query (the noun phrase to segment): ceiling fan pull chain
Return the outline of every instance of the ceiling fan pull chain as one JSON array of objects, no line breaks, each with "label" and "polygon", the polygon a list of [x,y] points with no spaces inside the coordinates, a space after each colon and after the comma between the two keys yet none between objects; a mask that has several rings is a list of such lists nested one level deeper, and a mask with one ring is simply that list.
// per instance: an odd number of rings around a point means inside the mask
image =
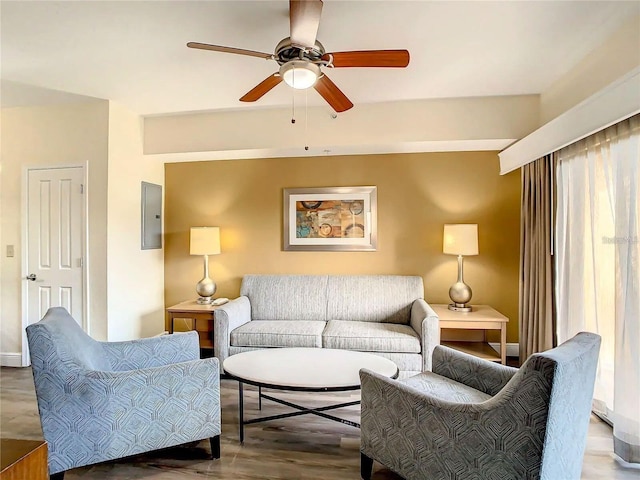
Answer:
[{"label": "ceiling fan pull chain", "polygon": [[305,151],[309,151],[308,140],[308,90],[310,89],[306,89],[305,92],[305,136],[304,134],[305,142],[305,148],[304,146]]},{"label": "ceiling fan pull chain", "polygon": [[296,123],[295,116],[295,90],[293,89],[291,89],[292,97],[292,114],[291,123],[294,124]]}]

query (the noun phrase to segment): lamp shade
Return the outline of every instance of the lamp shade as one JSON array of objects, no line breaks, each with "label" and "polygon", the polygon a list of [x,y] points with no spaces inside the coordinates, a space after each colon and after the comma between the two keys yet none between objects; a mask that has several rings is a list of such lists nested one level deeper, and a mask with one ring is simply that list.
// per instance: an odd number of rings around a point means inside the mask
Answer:
[{"label": "lamp shade", "polygon": [[443,253],[447,254],[468,256],[471,255],[478,255],[478,224],[444,224],[443,249]]},{"label": "lamp shade", "polygon": [[220,254],[220,231],[219,227],[191,227],[190,232],[190,255],[207,255]]}]

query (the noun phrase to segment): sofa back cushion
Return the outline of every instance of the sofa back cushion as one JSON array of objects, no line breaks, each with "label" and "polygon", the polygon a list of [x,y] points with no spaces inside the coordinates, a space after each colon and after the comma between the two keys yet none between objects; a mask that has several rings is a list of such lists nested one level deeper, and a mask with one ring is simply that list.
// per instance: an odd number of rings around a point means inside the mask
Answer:
[{"label": "sofa back cushion", "polygon": [[346,276],[329,276],[327,284],[327,320],[341,320],[409,324],[411,306],[415,300],[424,297],[424,290],[422,276],[376,275],[368,275]]},{"label": "sofa back cushion", "polygon": [[243,276],[240,294],[248,297],[250,301],[252,320],[319,320],[326,321],[327,303],[327,276],[323,275],[258,275],[252,274]]}]

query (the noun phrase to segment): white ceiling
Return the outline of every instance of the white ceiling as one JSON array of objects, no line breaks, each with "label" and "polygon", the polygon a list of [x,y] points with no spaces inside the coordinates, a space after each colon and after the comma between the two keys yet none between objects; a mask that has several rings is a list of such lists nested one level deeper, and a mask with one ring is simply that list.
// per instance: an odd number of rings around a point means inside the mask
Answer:
[{"label": "white ceiling", "polygon": [[[78,95],[114,100],[143,115],[291,105],[292,90],[282,83],[254,104],[241,103],[237,99],[277,69],[277,63],[256,58],[186,48],[189,41],[224,45],[271,53],[278,42],[289,34],[288,1],[1,1],[1,67],[3,107],[47,101],[47,95],[37,87],[65,92],[60,98],[48,96],[48,101],[77,101]],[[334,69],[327,74],[355,104],[417,99],[541,93],[631,18],[640,14],[640,1],[357,1],[325,0],[318,37],[328,51],[407,48],[412,58],[407,69]],[[313,90],[296,93],[296,102],[324,103]]]}]

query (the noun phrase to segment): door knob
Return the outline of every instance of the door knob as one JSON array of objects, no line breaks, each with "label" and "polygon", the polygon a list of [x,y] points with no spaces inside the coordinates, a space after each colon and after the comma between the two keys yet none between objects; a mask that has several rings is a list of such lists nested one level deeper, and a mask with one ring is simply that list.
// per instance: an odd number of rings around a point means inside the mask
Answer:
[{"label": "door knob", "polygon": [[25,278],[28,280],[35,281],[37,277],[36,278],[36,274],[30,274]]}]

